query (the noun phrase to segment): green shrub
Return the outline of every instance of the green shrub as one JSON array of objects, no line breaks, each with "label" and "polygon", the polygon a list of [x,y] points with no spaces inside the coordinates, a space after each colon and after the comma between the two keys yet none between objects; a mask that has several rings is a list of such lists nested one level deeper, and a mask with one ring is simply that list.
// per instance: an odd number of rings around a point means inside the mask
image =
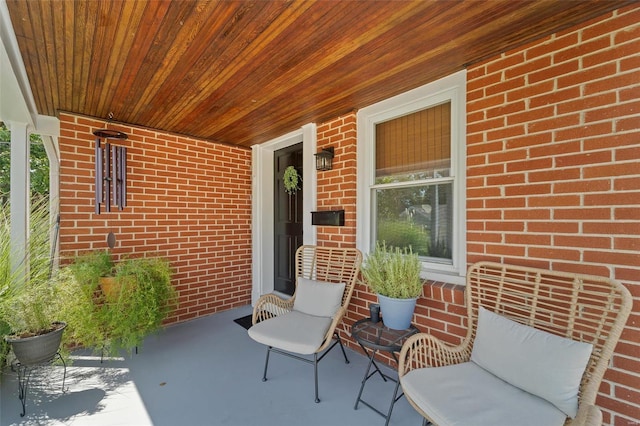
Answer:
[{"label": "green shrub", "polygon": [[383,242],[381,246],[378,242],[373,252],[368,255],[361,268],[362,273],[368,285],[373,292],[392,298],[406,299],[417,298],[422,294],[423,282],[420,277],[421,263],[417,255],[409,249],[402,250],[397,247],[388,246]]},{"label": "green shrub", "polygon": [[[175,301],[176,294],[171,282],[171,271],[168,261],[159,257],[139,258],[126,258],[114,264],[109,254],[104,252],[82,254],[67,268],[60,275],[67,288],[75,288],[75,292],[80,294],[81,300],[67,306],[65,314],[66,321],[71,325],[70,330],[73,339],[82,346],[110,355],[115,355],[123,349],[129,352],[141,345],[145,336],[159,329],[169,313]],[[100,286],[100,277],[113,276],[119,289],[112,295],[107,295]]]},{"label": "green shrub", "polygon": [[377,240],[386,242],[390,247],[411,248],[412,251],[419,256],[429,256],[429,234],[421,226],[415,225],[407,221],[399,220],[383,220],[378,223],[377,234]]},{"label": "green shrub", "polygon": [[[51,278],[51,265],[50,224],[48,200],[43,197],[35,200],[30,216],[30,234],[28,256],[28,263],[24,260],[17,265],[12,265],[12,258],[10,232],[10,210],[7,204],[0,206],[0,331],[1,335],[16,334],[38,334],[50,328],[52,322],[65,320],[61,316],[61,303],[72,303],[72,298],[60,296],[60,289]],[[4,365],[9,348],[3,338],[0,347],[0,365]]]}]

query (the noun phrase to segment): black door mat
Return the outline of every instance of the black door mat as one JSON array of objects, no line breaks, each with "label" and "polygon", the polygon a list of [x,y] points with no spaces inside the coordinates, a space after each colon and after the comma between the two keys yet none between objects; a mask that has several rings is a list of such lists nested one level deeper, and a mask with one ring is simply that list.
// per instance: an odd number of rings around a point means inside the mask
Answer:
[{"label": "black door mat", "polygon": [[234,320],[236,323],[248,330],[252,325],[252,314],[246,316],[235,319]]}]

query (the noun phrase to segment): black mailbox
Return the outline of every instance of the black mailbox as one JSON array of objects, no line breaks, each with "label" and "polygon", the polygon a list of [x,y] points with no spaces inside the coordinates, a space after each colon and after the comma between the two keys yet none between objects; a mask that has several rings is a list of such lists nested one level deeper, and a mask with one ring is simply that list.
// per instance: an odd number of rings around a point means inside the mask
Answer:
[{"label": "black mailbox", "polygon": [[312,216],[312,225],[333,226],[344,226],[344,210],[333,210],[329,211],[321,211],[311,212]]}]

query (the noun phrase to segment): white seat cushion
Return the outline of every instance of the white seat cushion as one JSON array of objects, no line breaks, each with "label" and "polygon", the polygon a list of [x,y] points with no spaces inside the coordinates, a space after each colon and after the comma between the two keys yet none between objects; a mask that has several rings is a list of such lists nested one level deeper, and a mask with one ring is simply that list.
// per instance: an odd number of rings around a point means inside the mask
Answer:
[{"label": "white seat cushion", "polygon": [[479,312],[477,332],[470,360],[505,381],[515,386],[549,401],[571,418],[577,414],[579,386],[592,351],[592,345],[562,337],[521,324],[487,310],[481,307]]},{"label": "white seat cushion", "polygon": [[290,312],[258,323],[251,327],[248,331],[249,336],[256,341],[265,345],[281,349],[290,352],[306,355],[315,353],[324,341],[324,337],[332,322],[332,318],[315,316],[296,311]]},{"label": "white seat cushion", "polygon": [[513,386],[495,376],[472,362],[436,368],[425,368],[413,370],[402,377],[401,382],[404,391],[438,426],[545,426],[562,425],[566,419],[566,415],[552,404],[545,400]]}]

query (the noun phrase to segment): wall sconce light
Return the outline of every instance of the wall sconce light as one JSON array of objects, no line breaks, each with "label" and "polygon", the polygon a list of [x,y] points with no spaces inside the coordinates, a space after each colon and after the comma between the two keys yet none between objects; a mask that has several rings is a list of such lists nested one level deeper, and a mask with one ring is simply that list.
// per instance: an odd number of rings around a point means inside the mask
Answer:
[{"label": "wall sconce light", "polygon": [[334,148],[332,147],[322,149],[319,153],[314,154],[316,158],[316,170],[323,171],[332,170],[332,166],[334,155]]},{"label": "wall sconce light", "polygon": [[[123,132],[107,129],[100,129],[93,132],[96,137],[95,144],[95,210],[96,214],[100,214],[102,204],[104,203],[106,212],[110,212],[112,205],[117,206],[119,210],[123,210],[126,205],[126,147],[113,145],[108,140],[113,139],[125,140],[129,137]],[[104,148],[100,139],[104,139]]]}]

